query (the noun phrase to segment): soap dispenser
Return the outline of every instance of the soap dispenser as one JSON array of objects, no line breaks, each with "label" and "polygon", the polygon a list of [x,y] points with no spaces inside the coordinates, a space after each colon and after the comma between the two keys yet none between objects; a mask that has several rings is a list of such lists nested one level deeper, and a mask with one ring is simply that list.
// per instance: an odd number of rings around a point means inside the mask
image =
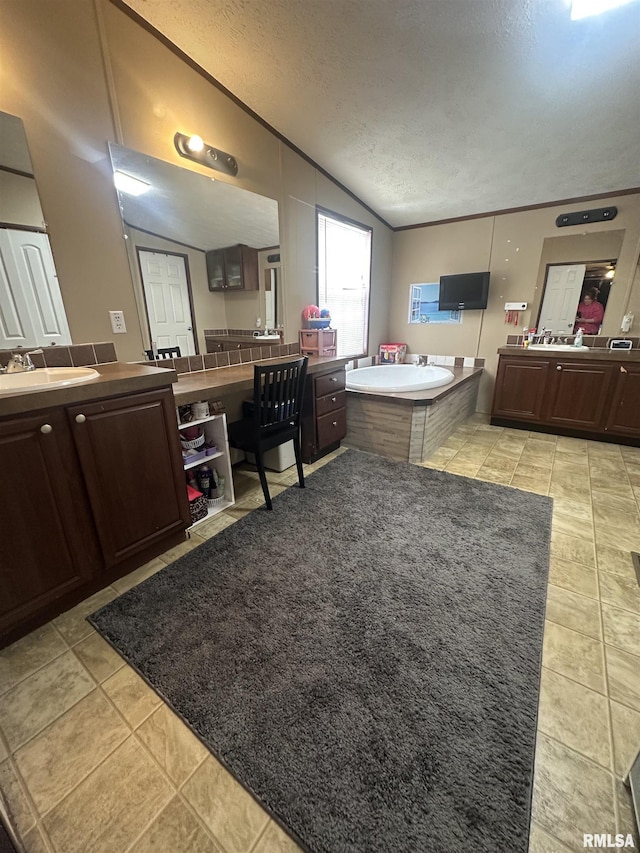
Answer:
[{"label": "soap dispenser", "polygon": [[580,327],[576,333],[574,340],[574,347],[582,347],[583,343],[583,331]]}]

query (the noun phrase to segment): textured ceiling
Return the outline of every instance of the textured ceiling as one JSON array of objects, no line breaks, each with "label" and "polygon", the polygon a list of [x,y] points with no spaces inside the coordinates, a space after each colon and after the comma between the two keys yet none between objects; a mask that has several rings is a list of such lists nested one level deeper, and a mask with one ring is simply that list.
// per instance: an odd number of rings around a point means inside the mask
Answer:
[{"label": "textured ceiling", "polygon": [[400,226],[640,186],[640,3],[635,2],[593,18],[571,22],[567,0],[131,0],[128,4],[271,125],[394,226]]}]

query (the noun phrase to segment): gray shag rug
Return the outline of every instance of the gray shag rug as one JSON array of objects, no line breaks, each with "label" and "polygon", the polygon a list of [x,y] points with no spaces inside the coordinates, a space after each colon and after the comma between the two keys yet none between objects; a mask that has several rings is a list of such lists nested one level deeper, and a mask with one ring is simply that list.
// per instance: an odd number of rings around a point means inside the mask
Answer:
[{"label": "gray shag rug", "polygon": [[334,853],[365,851],[421,853],[518,853],[527,847],[552,507],[550,498],[348,450],[308,478],[305,491],[295,486],[274,498],[274,512],[258,509],[94,614],[89,620],[184,720],[266,810],[307,850]]}]

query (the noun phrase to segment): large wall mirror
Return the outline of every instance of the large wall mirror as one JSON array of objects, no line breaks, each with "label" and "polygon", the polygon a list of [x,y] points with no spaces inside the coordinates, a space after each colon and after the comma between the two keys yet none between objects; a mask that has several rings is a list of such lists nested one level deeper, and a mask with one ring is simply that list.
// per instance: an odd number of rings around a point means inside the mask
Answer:
[{"label": "large wall mirror", "polygon": [[71,344],[71,338],[31,161],[23,121],[18,117],[0,111],[0,349],[33,348],[55,344]]},{"label": "large wall mirror", "polygon": [[151,347],[179,346],[183,355],[206,351],[205,330],[274,330],[282,327],[284,312],[280,262],[280,239],[277,201],[115,144],[109,146],[138,306],[148,337],[144,345]]},{"label": "large wall mirror", "polygon": [[545,328],[560,337],[574,334],[580,328],[587,334],[596,335],[600,333],[609,300],[616,287],[615,277],[617,261],[622,248],[625,230],[619,229],[610,231],[582,233],[544,239],[535,298],[532,308],[532,318],[537,318],[537,329]]}]

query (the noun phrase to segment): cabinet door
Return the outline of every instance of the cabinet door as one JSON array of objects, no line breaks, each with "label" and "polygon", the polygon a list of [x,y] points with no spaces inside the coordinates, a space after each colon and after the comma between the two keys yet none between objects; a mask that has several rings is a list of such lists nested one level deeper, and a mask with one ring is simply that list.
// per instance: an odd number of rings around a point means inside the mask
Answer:
[{"label": "cabinet door", "polygon": [[208,281],[208,286],[210,291],[220,291],[226,288],[224,250],[211,250],[206,253],[206,261]]},{"label": "cabinet door", "polygon": [[593,362],[589,363],[567,362],[556,363],[551,373],[548,389],[547,404],[544,418],[545,422],[581,429],[597,430],[604,428],[605,405],[609,392],[611,380],[615,366],[611,364]]},{"label": "cabinet door", "polygon": [[502,357],[499,361],[491,415],[539,423],[542,418],[542,412],[545,399],[545,389],[550,368],[550,362],[542,359]]},{"label": "cabinet door", "polygon": [[258,270],[257,251],[250,247],[242,245],[225,248],[224,253],[226,284],[227,290],[258,290]]},{"label": "cabinet door", "polygon": [[111,567],[159,540],[188,526],[190,517],[175,420],[175,404],[170,390],[133,395],[71,407],[67,410],[106,565]]},{"label": "cabinet door", "polygon": [[1,508],[0,525],[0,633],[5,633],[68,593],[85,583],[100,566],[94,529],[85,507],[86,498],[69,429],[62,413],[44,412],[0,423],[0,504]]},{"label": "cabinet door", "polygon": [[640,437],[640,364],[628,364],[624,365],[615,365],[614,393],[605,430],[622,435]]}]

